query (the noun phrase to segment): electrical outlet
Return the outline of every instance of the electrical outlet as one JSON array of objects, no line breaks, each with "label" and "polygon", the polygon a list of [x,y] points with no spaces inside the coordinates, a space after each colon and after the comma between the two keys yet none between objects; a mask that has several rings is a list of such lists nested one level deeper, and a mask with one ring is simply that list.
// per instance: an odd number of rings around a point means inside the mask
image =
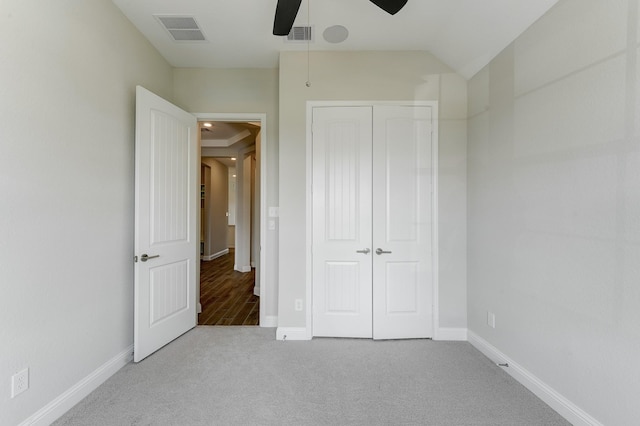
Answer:
[{"label": "electrical outlet", "polygon": [[495,320],[495,314],[492,312],[488,311],[487,314],[487,325],[490,327],[495,329],[496,325]]},{"label": "electrical outlet", "polygon": [[29,389],[29,369],[27,368],[15,374],[11,378],[11,398],[13,398],[25,391]]},{"label": "electrical outlet", "polygon": [[294,304],[295,311],[302,311],[303,309],[303,303],[302,299],[296,299],[295,302],[295,306]]}]

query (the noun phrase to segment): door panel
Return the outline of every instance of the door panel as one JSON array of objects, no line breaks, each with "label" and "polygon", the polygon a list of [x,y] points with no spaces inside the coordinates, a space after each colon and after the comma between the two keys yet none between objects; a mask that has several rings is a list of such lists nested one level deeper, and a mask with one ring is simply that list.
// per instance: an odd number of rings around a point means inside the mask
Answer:
[{"label": "door panel", "polygon": [[361,292],[360,285],[363,284],[359,278],[359,272],[360,266],[359,262],[326,262],[325,280],[325,287],[326,313],[330,315],[341,314],[350,314],[357,315],[360,309],[360,296]]},{"label": "door panel", "polygon": [[414,314],[418,312],[419,280],[419,262],[393,262],[387,261],[384,280],[385,286],[385,312],[387,315],[402,314]]},{"label": "door panel", "polygon": [[180,313],[189,308],[189,261],[185,261],[167,265],[149,268],[150,306],[150,326],[154,327],[160,322]]},{"label": "door panel", "polygon": [[150,138],[151,148],[150,158],[151,188],[150,216],[152,233],[150,242],[152,247],[163,244],[183,242],[188,241],[188,220],[189,206],[187,205],[191,183],[189,181],[189,135],[190,129],[178,120],[165,112],[154,110],[150,110],[151,130]]},{"label": "door panel", "polygon": [[376,168],[376,173],[386,177],[385,181],[380,180],[378,188],[384,188],[384,199],[379,200],[380,204],[385,203],[386,209],[386,236],[384,242],[415,241],[419,237],[417,223],[419,215],[419,175],[415,171],[419,169],[420,155],[420,147],[416,135],[412,117],[391,117],[378,124],[379,128],[383,128],[385,133],[375,140],[383,145],[376,152],[381,155],[379,168]]},{"label": "door panel", "polygon": [[358,253],[359,249],[371,249],[371,107],[342,108],[313,108],[313,115],[313,278],[313,336],[352,337],[371,337],[371,254]]},{"label": "door panel", "polygon": [[[199,186],[197,180],[197,127],[196,118],[139,86],[136,93],[136,159],[135,182],[135,235],[134,248],[137,259],[134,269],[134,361],[138,362],[196,325],[196,268],[199,256],[197,228],[197,198]],[[142,254],[149,255],[148,260],[143,261]]]},{"label": "door panel", "polygon": [[374,187],[373,208],[373,233],[374,249],[382,249],[386,253],[374,254],[373,269],[373,335],[375,339],[431,337],[433,328],[431,242],[432,182],[431,107],[417,107],[378,106],[374,108],[373,157],[373,183]]}]

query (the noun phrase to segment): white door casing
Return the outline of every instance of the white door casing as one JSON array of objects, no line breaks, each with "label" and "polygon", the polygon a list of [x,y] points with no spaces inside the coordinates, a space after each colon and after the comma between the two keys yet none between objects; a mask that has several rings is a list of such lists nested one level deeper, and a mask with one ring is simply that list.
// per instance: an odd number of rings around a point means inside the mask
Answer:
[{"label": "white door casing", "polygon": [[346,107],[342,108],[313,108],[313,115],[313,259],[313,335],[319,336],[372,338],[371,319],[372,312],[371,225],[371,107]]},{"label": "white door casing", "polygon": [[[135,291],[134,304],[134,361],[138,362],[195,326],[197,321],[196,302],[197,263],[199,259],[197,212],[198,192],[198,157],[197,122],[195,117],[139,86],[136,90],[135,200],[135,235],[134,248],[136,259],[134,270]],[[143,261],[143,255],[148,255],[149,260]]]},{"label": "white door casing", "polygon": [[[267,315],[272,299],[272,288],[274,280],[270,271],[267,261],[268,248],[273,242],[266,236],[275,231],[267,226],[268,217],[267,212],[268,208],[267,203],[268,164],[267,157],[269,150],[267,114],[262,113],[193,113],[199,121],[255,122],[260,122],[259,173],[259,208],[259,257],[259,264],[256,269],[256,274],[259,274],[259,295],[261,299],[260,314],[260,327],[277,327],[277,316]],[[230,211],[230,220],[229,225],[235,225],[236,214]],[[230,187],[230,194],[235,198],[237,191]],[[239,174],[240,170],[236,169],[234,174]],[[235,199],[234,205],[239,201]]]},{"label": "white door casing", "polygon": [[[367,105],[362,106],[311,107],[312,131],[312,297],[312,336],[371,337],[378,339],[432,337],[434,330],[433,237],[432,232],[434,212],[433,191],[435,174],[432,148],[433,112],[431,106]],[[358,250],[371,250],[367,253],[357,253]]]},{"label": "white door casing", "polygon": [[432,121],[431,108],[426,106],[375,106],[373,116],[373,189],[373,239],[374,243],[373,280],[373,338],[378,339],[432,337],[433,328],[432,285],[432,181]]}]

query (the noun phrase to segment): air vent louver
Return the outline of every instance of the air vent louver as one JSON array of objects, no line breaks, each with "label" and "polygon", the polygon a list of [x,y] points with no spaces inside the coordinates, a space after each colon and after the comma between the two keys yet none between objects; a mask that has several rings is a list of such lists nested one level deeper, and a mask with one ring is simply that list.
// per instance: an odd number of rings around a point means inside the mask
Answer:
[{"label": "air vent louver", "polygon": [[155,16],[158,20],[171,36],[174,41],[205,41],[206,39],[194,18],[189,16]]},{"label": "air vent louver", "polygon": [[309,26],[294,26],[291,30],[286,39],[287,42],[302,42],[313,41],[313,27]]}]

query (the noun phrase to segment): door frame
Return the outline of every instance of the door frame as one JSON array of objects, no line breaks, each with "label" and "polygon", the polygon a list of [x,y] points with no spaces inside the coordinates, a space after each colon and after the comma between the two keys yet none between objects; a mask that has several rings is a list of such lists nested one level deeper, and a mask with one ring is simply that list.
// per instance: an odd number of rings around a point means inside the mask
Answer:
[{"label": "door frame", "polygon": [[[267,178],[268,174],[267,165],[267,149],[268,145],[267,130],[267,117],[266,113],[192,113],[196,118],[198,122],[209,121],[246,122],[260,122],[261,142],[260,159],[260,232],[259,241],[260,253],[259,257],[260,261],[260,272],[259,276],[260,284],[260,298],[259,321],[260,327],[276,327],[272,317],[267,316],[266,307],[266,299],[272,295],[272,283],[267,283],[267,269],[266,254],[267,240]],[[202,150],[200,139],[198,139],[198,164],[201,164],[201,156]],[[198,282],[197,292],[199,312],[201,311],[200,298],[200,281],[198,278]],[[198,277],[199,275],[199,263],[198,265]]]},{"label": "door frame", "polygon": [[432,227],[433,267],[432,271],[433,289],[432,295],[433,309],[433,339],[438,340],[439,320],[439,278],[438,211],[439,188],[438,149],[439,120],[438,111],[438,101],[419,101],[411,100],[409,101],[307,101],[306,106],[306,234],[305,254],[306,280],[306,339],[312,339],[313,322],[313,302],[312,298],[313,274],[312,234],[313,224],[313,214],[312,180],[313,172],[312,139],[312,116],[314,107],[343,107],[408,106],[427,106],[432,108],[432,160],[433,180]]}]

